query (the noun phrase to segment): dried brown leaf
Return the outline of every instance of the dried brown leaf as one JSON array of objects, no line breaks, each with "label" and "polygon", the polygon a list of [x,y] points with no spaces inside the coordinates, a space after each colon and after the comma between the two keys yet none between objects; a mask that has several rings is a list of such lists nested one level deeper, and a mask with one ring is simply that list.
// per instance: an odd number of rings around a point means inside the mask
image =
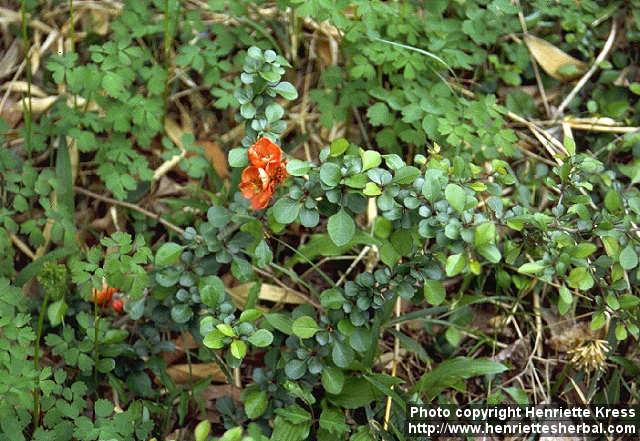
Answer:
[{"label": "dried brown leaf", "polygon": [[[307,301],[304,296],[298,293],[294,290],[285,289],[279,286],[263,283],[259,295],[259,299],[276,303],[299,304],[305,304]],[[255,283],[247,283],[235,286],[227,289],[237,305],[242,306],[245,304],[249,291],[254,284]]]},{"label": "dried brown leaf", "polygon": [[0,60],[0,79],[10,74],[17,63],[19,58],[20,49],[20,45],[19,40],[15,39],[6,51]]},{"label": "dried brown leaf", "polygon": [[16,127],[16,126],[22,118],[22,111],[16,106],[16,102],[11,99],[12,98],[7,98],[6,104],[0,113],[0,117],[12,128]]},{"label": "dried brown leaf", "polygon": [[43,98],[48,96],[41,88],[36,85],[32,84],[30,90],[27,81],[10,81],[5,83],[0,86],[0,90],[6,91],[10,88],[11,93],[25,93],[30,92],[32,97],[36,97]]},{"label": "dried brown leaf", "polygon": [[211,377],[214,382],[225,383],[227,379],[226,377],[220,368],[216,363],[199,363],[195,364],[191,364],[191,372],[190,369],[189,364],[177,364],[167,368],[167,372],[174,382],[178,384],[183,384],[189,382],[190,374],[192,379],[195,380]]},{"label": "dried brown leaf", "polygon": [[214,169],[220,178],[224,179],[229,176],[229,172],[226,154],[222,149],[220,145],[214,141],[200,140],[195,144],[200,145],[204,148],[204,156],[211,162]]},{"label": "dried brown leaf", "polygon": [[[547,74],[556,79],[562,81],[568,81],[576,78],[583,74],[587,69],[587,65],[583,62],[575,58],[543,39],[530,35],[526,35],[524,39],[531,53],[536,60]],[[571,66],[575,67],[571,73],[562,72]]]}]

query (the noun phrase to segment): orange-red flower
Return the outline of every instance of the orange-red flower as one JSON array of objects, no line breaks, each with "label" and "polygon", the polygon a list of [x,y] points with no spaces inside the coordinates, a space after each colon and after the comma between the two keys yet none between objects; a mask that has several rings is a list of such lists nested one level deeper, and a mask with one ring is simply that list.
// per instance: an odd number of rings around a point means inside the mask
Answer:
[{"label": "orange-red flower", "polygon": [[267,174],[270,179],[270,184],[274,189],[286,179],[288,175],[286,168],[286,162],[280,162],[278,163],[271,163],[267,165],[266,170]]},{"label": "orange-red flower", "polygon": [[249,166],[243,170],[241,177],[240,190],[244,197],[250,200],[252,208],[258,210],[266,207],[273,193],[273,187],[271,184],[271,180],[265,169],[254,166]]},{"label": "orange-red flower", "polygon": [[282,152],[279,146],[267,138],[261,138],[248,149],[248,158],[252,166],[263,168],[272,163],[281,163]]},{"label": "orange-red flower", "polygon": [[275,190],[287,177],[286,162],[282,160],[282,151],[276,144],[266,138],[261,138],[249,148],[247,153],[250,165],[243,170],[239,187],[244,197],[250,200],[252,208],[256,210],[266,208]]},{"label": "orange-red flower", "polygon": [[103,306],[107,304],[111,301],[113,295],[117,290],[116,288],[110,287],[105,284],[100,290],[93,288],[92,291],[92,301],[98,305]]}]

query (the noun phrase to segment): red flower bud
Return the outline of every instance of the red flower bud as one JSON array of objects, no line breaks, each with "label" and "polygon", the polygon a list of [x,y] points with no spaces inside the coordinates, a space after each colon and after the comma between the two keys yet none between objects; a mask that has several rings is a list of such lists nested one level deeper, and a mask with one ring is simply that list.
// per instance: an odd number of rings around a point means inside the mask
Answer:
[{"label": "red flower bud", "polygon": [[111,306],[114,311],[119,314],[121,314],[123,312],[124,308],[124,302],[120,299],[113,299],[111,302]]}]

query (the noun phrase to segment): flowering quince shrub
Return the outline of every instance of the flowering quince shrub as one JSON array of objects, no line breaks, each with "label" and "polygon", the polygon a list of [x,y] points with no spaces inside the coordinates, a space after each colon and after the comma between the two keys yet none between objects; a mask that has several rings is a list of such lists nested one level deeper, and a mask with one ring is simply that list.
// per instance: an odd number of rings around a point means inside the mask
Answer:
[{"label": "flowering quince shrub", "polygon": [[[391,424],[400,424],[405,402],[435,398],[449,384],[437,375],[472,376],[480,373],[498,375],[510,369],[508,365],[487,358],[450,360],[412,385],[399,386],[400,379],[371,368],[379,352],[380,335],[394,320],[394,303],[399,299],[418,308],[415,317],[434,313],[447,298],[447,281],[461,279],[480,291],[490,279],[500,293],[526,289],[537,280],[560,283],[554,303],[562,315],[576,306],[577,297],[617,280],[620,291],[598,301],[600,310],[592,318],[592,330],[605,326],[604,317],[616,316],[615,335],[622,341],[628,332],[638,339],[637,297],[626,293],[621,271],[633,264],[617,251],[634,246],[631,227],[607,222],[615,193],[607,192],[602,196],[610,202],[600,209],[585,191],[605,178],[602,164],[588,155],[574,154],[562,158],[545,184],[562,191],[562,200],[550,212],[539,211],[525,200],[509,200],[503,196],[518,190],[518,178],[506,161],[494,158],[481,167],[459,156],[450,157],[438,147],[414,157],[410,165],[398,155],[364,149],[340,137],[322,150],[316,163],[285,156],[267,125],[241,113],[254,130],[245,140],[249,147],[230,152],[230,165],[242,168],[239,189],[252,210],[232,212],[218,205],[211,208],[208,221],[252,222],[240,228],[254,232],[253,262],[260,268],[273,263],[275,251],[271,246],[288,225],[297,224],[314,232],[307,243],[292,251],[288,265],[311,262],[316,256],[337,256],[355,247],[368,247],[372,257],[365,271],[352,273],[343,284],[328,278],[328,287],[317,294],[319,305],[304,304],[290,311],[261,314],[253,308],[243,311],[238,322],[207,317],[199,323],[206,347],[229,348],[227,360],[240,360],[247,354],[245,340],[257,347],[267,347],[263,366],[253,369],[253,383],[242,392],[245,414],[250,420],[274,422],[271,439],[307,439],[312,430],[320,440],[352,433],[352,439],[368,439],[361,428],[349,427],[344,410],[365,408],[379,415],[388,396],[393,410]],[[256,102],[267,101],[275,84],[267,81],[261,86],[244,86],[235,96],[251,95]],[[445,334],[446,342],[454,346],[461,336],[453,326]],[[253,63],[261,60],[261,52],[252,47],[247,58]],[[589,237],[600,237],[605,248],[599,248]],[[245,323],[255,316],[260,330]],[[487,302],[481,296],[464,301]],[[401,344],[414,347],[405,335]],[[321,412],[316,424],[312,408]],[[420,310],[425,301],[432,306]]]}]

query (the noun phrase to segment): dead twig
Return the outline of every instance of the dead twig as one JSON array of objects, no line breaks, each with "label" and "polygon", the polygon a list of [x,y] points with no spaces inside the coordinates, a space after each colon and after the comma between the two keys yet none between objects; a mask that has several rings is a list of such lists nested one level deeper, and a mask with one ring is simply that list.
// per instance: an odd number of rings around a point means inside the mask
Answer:
[{"label": "dead twig", "polygon": [[607,56],[612,47],[615,40],[617,29],[616,19],[614,20],[608,37],[601,51],[594,62],[585,74],[581,77],[572,90],[566,97],[554,112],[553,117],[556,118],[563,113],[564,110],[578,93],[584,86],[595,72],[600,64]]},{"label": "dead twig", "polygon": [[78,186],[74,186],[74,191],[109,204],[125,207],[138,212],[150,218],[155,220],[169,229],[183,236],[185,235],[185,230],[178,226],[164,219],[159,215],[129,202],[121,201],[95,193]]},{"label": "dead twig", "polygon": [[10,235],[12,241],[16,246],[19,249],[32,260],[35,260],[37,256],[36,255],[19,237],[12,233]]}]

